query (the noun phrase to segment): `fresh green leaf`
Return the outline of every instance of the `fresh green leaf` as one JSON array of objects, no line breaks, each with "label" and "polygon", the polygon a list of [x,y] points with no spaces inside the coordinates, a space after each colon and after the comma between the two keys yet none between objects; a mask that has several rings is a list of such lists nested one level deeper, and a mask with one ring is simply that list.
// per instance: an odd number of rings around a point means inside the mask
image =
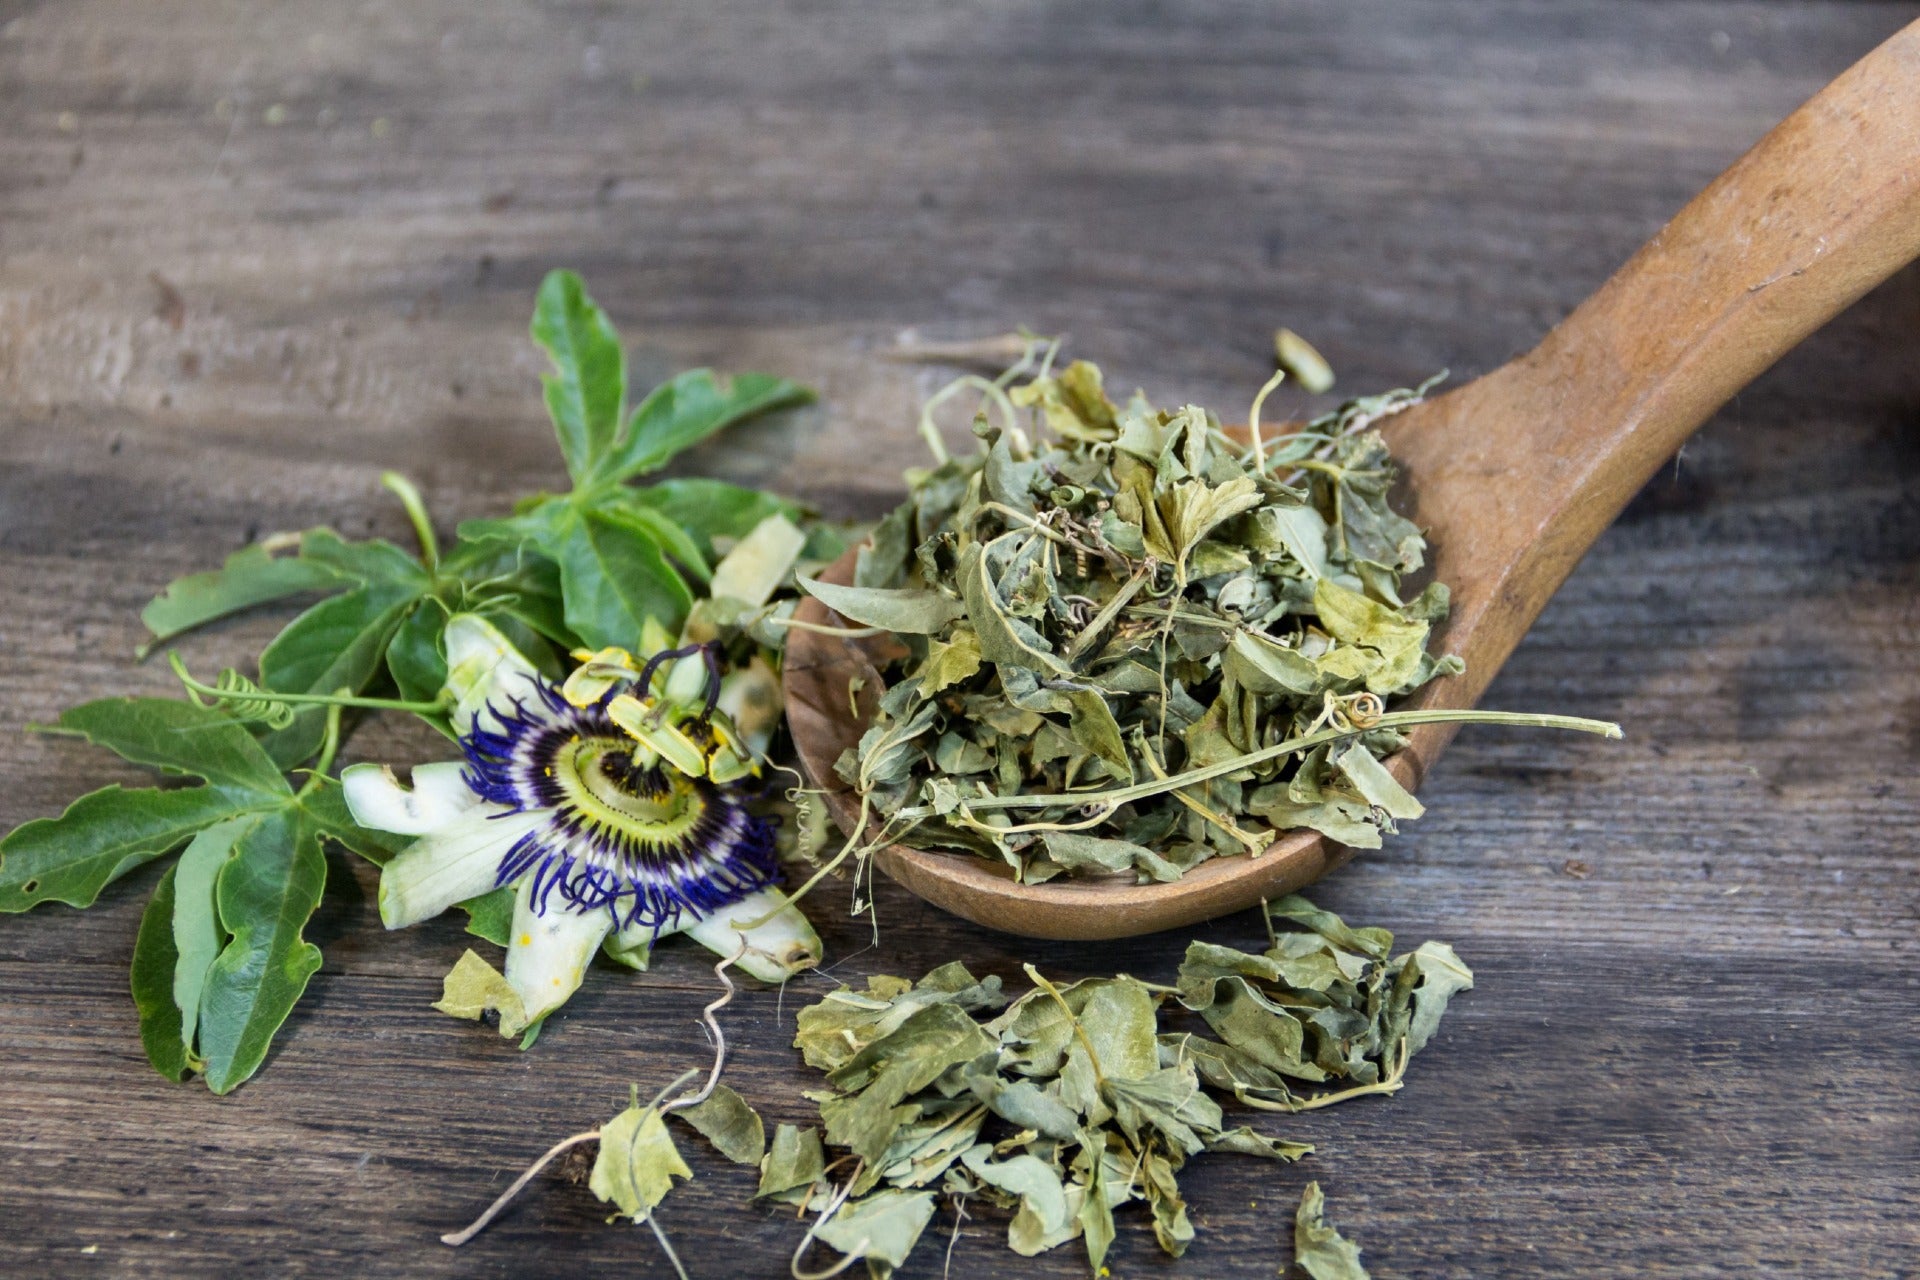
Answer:
[{"label": "fresh green leaf", "polygon": [[714,539],[742,539],[769,516],[779,514],[798,523],[804,514],[799,504],[776,495],[711,479],[688,477],[662,480],[644,487],[622,489],[620,498],[625,505],[650,507],[685,531],[699,545],[703,558],[710,562],[716,559]]},{"label": "fresh green leaf", "polygon": [[[381,586],[356,589],[317,604],[290,623],[260,655],[260,684],[270,691],[301,694],[362,693],[377,675],[388,646],[418,597],[403,587]],[[292,725],[264,736],[260,742],[280,765],[291,767],[316,752],[324,735],[325,708],[308,707],[298,712]]]},{"label": "fresh green leaf", "polygon": [[534,341],[546,352],[554,369],[543,376],[546,402],[568,470],[578,484],[599,474],[620,429],[626,397],[626,359],[610,320],[588,295],[579,276],[571,271],[552,271],[545,277],[538,294],[531,332]]},{"label": "fresh green leaf", "polygon": [[430,702],[437,697],[446,680],[447,668],[441,641],[449,613],[438,600],[424,599],[403,618],[387,644],[385,661],[401,697],[411,701]]},{"label": "fresh green leaf", "polygon": [[504,886],[456,905],[469,914],[466,932],[503,947],[509,946],[515,901],[514,889]]},{"label": "fresh green leaf", "polygon": [[654,543],[674,565],[702,583],[710,582],[712,572],[699,543],[675,522],[647,505],[608,502],[594,505],[592,518],[627,531],[639,538]]},{"label": "fresh green leaf", "polygon": [[284,793],[286,788],[278,769],[240,723],[219,712],[174,698],[105,698],[65,710],[50,731],[82,737],[135,763],[147,765],[177,776],[197,776],[225,791],[237,794],[252,792]]},{"label": "fresh green leaf", "polygon": [[678,632],[693,599],[689,587],[651,539],[589,513],[570,522],[553,551],[562,571],[568,627],[590,648],[636,646],[647,619],[656,620],[670,632]]},{"label": "fresh green leaf", "polygon": [[337,587],[348,579],[331,565],[297,555],[275,555],[267,545],[254,543],[230,555],[221,569],[194,574],[178,579],[145,606],[140,616],[153,638],[139,650],[141,656],[172,637],[227,615],[306,592]]},{"label": "fresh green leaf", "polygon": [[233,800],[208,787],[124,790],[115,784],[81,796],[58,818],[31,820],[0,840],[0,912],[20,912],[48,900],[76,907],[90,907],[105,886],[131,870],[179,846],[202,828],[234,814]]},{"label": "fresh green leaf", "polygon": [[227,1093],[250,1077],[263,1061],[272,1039],[322,961],[319,949],[301,936],[303,928],[319,902],[325,879],[325,861],[320,849],[318,826],[305,814],[292,806],[265,814],[235,841],[235,855],[220,873],[217,892],[220,923],[232,937],[209,969],[201,998],[198,1041],[208,1087],[216,1094]]},{"label": "fresh green leaf", "polygon": [[680,373],[654,389],[634,411],[625,432],[598,475],[623,480],[661,468],[680,452],[723,429],[758,414],[812,402],[811,390],[785,379],[757,373],[742,373],[722,382],[704,368]]},{"label": "fresh green leaf", "polygon": [[173,939],[174,890],[176,870],[170,866],[162,876],[144,912],[135,944],[131,969],[131,989],[140,1020],[141,1040],[151,1064],[165,1077],[178,1083],[195,1067],[187,1048],[180,1010],[175,1002],[173,990],[176,956]]},{"label": "fresh green leaf", "polygon": [[260,820],[251,814],[221,822],[200,831],[187,846],[172,871],[174,900],[172,930],[175,958],[171,989],[180,1017],[180,1037],[190,1050],[196,1044],[200,1006],[207,976],[230,935],[218,917],[217,883],[241,836]]}]

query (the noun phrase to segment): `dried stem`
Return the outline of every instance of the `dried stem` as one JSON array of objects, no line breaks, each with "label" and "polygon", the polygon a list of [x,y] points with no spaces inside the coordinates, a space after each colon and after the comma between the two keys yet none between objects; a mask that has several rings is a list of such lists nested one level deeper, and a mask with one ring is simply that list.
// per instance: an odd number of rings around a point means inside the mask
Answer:
[{"label": "dried stem", "polygon": [[547,1164],[571,1148],[600,1138],[600,1128],[596,1128],[569,1136],[558,1142],[529,1167],[471,1224],[461,1231],[442,1235],[440,1239],[444,1244],[455,1247],[465,1244],[486,1227]]},{"label": "dried stem", "polygon": [[735,985],[725,972],[749,950],[747,935],[742,931],[739,945],[733,953],[713,966],[715,975],[725,987],[724,994],[704,1007],[702,1020],[715,1046],[715,1059],[704,1086],[694,1093],[683,1096],[658,1107],[659,1114],[663,1117],[675,1111],[699,1105],[707,1100],[718,1085],[728,1054],[727,1042],[716,1015],[730,1003],[736,993]]},{"label": "dried stem", "polygon": [[817,1233],[845,1203],[860,1175],[863,1161],[856,1164],[854,1171],[847,1181],[836,1189],[819,1216],[803,1236],[790,1259],[790,1273],[794,1280],[827,1280],[844,1272],[864,1256],[864,1251],[871,1242],[865,1238],[830,1268],[815,1272],[801,1271],[801,1260],[814,1241]]}]

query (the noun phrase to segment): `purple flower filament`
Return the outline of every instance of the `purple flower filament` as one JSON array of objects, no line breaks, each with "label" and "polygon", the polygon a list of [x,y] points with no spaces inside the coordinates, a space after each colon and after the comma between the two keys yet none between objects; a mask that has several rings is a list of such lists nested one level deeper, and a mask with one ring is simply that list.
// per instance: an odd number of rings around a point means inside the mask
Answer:
[{"label": "purple flower filament", "polygon": [[[546,813],[546,822],[519,839],[502,858],[494,883],[504,886],[531,875],[530,900],[536,913],[546,915],[557,892],[560,908],[584,913],[606,908],[620,927],[637,925],[657,930],[677,923],[684,912],[704,917],[771,884],[776,878],[773,828],[744,808],[735,789],[687,776],[659,762],[643,767],[634,757],[640,746],[608,718],[605,699],[585,708],[574,707],[551,683],[529,676],[530,693],[494,716],[496,728],[483,727],[484,715],[460,741],[468,765],[462,775],[473,793],[509,813]],[[684,727],[698,733],[704,725],[698,721]]]}]

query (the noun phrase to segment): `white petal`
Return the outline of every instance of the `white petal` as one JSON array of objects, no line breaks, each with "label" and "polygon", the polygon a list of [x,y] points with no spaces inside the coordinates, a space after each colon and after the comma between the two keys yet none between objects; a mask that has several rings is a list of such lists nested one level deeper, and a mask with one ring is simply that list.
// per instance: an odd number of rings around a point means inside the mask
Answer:
[{"label": "white petal", "polygon": [[534,876],[528,875],[519,884],[504,976],[522,999],[529,1024],[563,1004],[581,984],[587,964],[613,927],[613,914],[604,908],[578,913],[556,892],[550,895],[546,914],[536,914],[531,899]]},{"label": "white petal", "polygon": [[808,920],[780,889],[769,887],[682,927],[685,933],[717,955],[730,956],[739,948],[742,932],[735,922],[743,925],[779,908],[786,908],[758,927],[745,931],[747,948],[735,967],[764,982],[779,983],[819,963],[823,953],[821,941]]},{"label": "white petal", "polygon": [[380,915],[387,929],[396,929],[436,916],[450,906],[493,889],[502,858],[521,837],[545,823],[550,811],[516,814],[491,805],[481,805],[407,847],[382,869],[379,892]]},{"label": "white petal", "polygon": [[644,973],[649,967],[652,942],[655,936],[655,928],[634,923],[613,931],[605,941],[604,952],[610,959]]},{"label": "white petal", "polygon": [[783,699],[778,676],[764,659],[756,652],[749,666],[728,672],[721,681],[718,706],[733,723],[746,745],[758,756],[764,758],[783,714]]},{"label": "white petal", "polygon": [[446,688],[457,700],[451,718],[455,731],[464,736],[483,712],[491,712],[484,727],[495,728],[499,714],[511,709],[515,700],[530,696],[537,675],[535,667],[496,627],[475,614],[454,614],[443,631],[448,670]]},{"label": "white petal", "polygon": [[414,766],[411,772],[412,788],[401,785],[390,767],[368,763],[352,765],[340,774],[344,796],[357,824],[371,829],[409,835],[421,835],[441,829],[482,802],[464,782],[464,763],[452,761]]},{"label": "white petal", "polygon": [[714,569],[709,589],[712,598],[732,598],[754,608],[764,605],[791,569],[806,544],[806,535],[783,515],[776,513],[765,518],[750,531]]}]

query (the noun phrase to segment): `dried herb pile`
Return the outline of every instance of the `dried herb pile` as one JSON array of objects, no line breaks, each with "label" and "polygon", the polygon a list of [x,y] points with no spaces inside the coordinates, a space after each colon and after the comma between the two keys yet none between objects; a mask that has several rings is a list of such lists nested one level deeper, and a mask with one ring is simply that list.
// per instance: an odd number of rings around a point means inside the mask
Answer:
[{"label": "dried herb pile", "polygon": [[1448,612],[1444,583],[1406,597],[1401,582],[1424,564],[1422,531],[1388,506],[1394,468],[1373,423],[1421,399],[1426,387],[1354,400],[1273,443],[1240,443],[1203,407],[1158,410],[1137,393],[1124,407],[1107,398],[1098,368],[1080,361],[1007,390],[992,385],[974,427],[981,448],[910,476],[910,498],[879,525],[849,587],[810,582],[806,588],[847,619],[903,636],[911,653],[892,670],[879,717],[838,769],[893,838],[1005,860],[1028,883],[1072,872],[1122,872],[1166,882],[1213,855],[1262,852],[1284,829],[1312,828],[1353,847],[1378,847],[1382,833],[1423,810],[1379,763],[1405,742],[1384,704],[1462,667],[1427,651],[1430,628]]},{"label": "dried herb pile", "polygon": [[796,1045],[829,1086],[808,1095],[819,1103],[820,1129],[780,1125],[763,1160],[759,1196],[803,1206],[817,1215],[795,1259],[795,1274],[813,1241],[865,1261],[877,1277],[902,1264],[934,1218],[939,1197],[981,1200],[1012,1212],[1007,1244],[1028,1256],[1080,1239],[1097,1275],[1116,1233],[1115,1211],[1143,1201],[1161,1248],[1179,1256],[1195,1234],[1176,1177],[1188,1160],[1203,1153],[1228,1152],[1292,1162],[1313,1149],[1229,1120],[1219,1098],[1262,1111],[1295,1112],[1400,1088],[1408,1060],[1430,1040],[1452,995],[1473,985],[1471,973],[1446,944],[1431,942],[1397,957],[1385,929],[1355,929],[1295,895],[1271,906],[1272,945],[1260,955],[1202,942],[1191,943],[1173,988],[1122,976],[1056,986],[1028,965],[1034,987],[1009,1003],[998,978],[977,979],[956,961],[915,981],[876,975],[862,992],[845,987],[799,1013]]}]

